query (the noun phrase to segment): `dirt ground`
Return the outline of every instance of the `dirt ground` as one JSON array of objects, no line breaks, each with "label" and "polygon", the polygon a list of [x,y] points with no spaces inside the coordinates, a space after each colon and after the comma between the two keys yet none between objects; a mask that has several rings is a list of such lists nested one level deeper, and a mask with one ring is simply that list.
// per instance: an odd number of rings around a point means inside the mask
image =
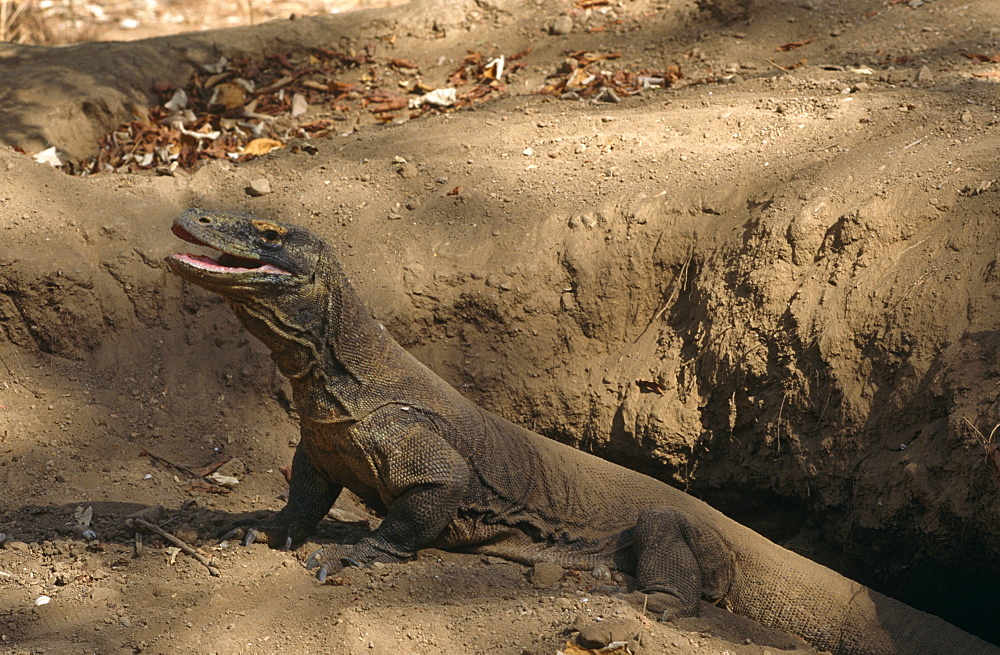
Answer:
[{"label": "dirt ground", "polygon": [[[740,0],[569,2],[419,0],[409,5],[122,43],[47,48],[0,43],[0,210],[0,652],[89,652],[578,653],[581,632],[627,641],[632,652],[757,654],[809,647],[715,608],[676,624],[657,623],[617,598],[594,594],[591,573],[538,571],[490,558],[427,550],[417,562],[352,572],[320,586],[300,563],[317,544],[360,537],[377,519],[346,498],[316,537],[294,553],[216,543],[214,535],[235,520],[279,508],[297,432],[287,384],[219,298],[179,282],[162,261],[181,245],[168,230],[172,218],[187,206],[238,208],[310,227],[333,243],[375,316],[411,351],[477,402],[517,423],[653,475],[694,494],[791,549],[1000,644],[1000,457],[992,431],[1000,422],[1000,164],[1000,12],[994,0],[745,2]],[[207,159],[192,167],[71,176],[30,156],[53,145],[74,159],[97,155],[99,138],[160,102],[154,84],[184,85],[199,66],[219,59],[368,48],[376,64],[398,57],[417,64],[422,85],[441,88],[470,51],[510,57],[530,49],[487,99],[463,110],[398,115],[383,123],[366,108],[348,108],[328,134],[246,161]],[[581,52],[621,54],[592,64],[599,73],[684,74],[672,86],[579,100],[536,91],[571,74]],[[150,520],[202,551],[219,574],[150,535],[137,555],[130,517]],[[227,473],[240,481],[226,494],[191,471],[228,456]],[[388,71],[383,84],[412,85],[414,73]]]}]

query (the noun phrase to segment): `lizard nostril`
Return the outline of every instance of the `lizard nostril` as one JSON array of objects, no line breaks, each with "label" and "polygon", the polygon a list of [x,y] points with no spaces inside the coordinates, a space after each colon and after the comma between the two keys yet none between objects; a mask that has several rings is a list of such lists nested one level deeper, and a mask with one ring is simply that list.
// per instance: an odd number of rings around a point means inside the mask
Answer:
[{"label": "lizard nostril", "polygon": [[211,219],[208,217],[203,216],[198,219],[201,224],[207,224],[211,223]]}]

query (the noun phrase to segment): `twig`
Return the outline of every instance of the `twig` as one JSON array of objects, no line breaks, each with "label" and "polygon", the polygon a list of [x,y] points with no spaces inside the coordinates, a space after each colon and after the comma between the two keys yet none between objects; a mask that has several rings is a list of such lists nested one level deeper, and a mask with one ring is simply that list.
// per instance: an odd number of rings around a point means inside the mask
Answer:
[{"label": "twig", "polygon": [[144,449],[140,455],[147,455],[155,460],[181,471],[201,481],[217,486],[225,488],[212,480],[204,477],[196,471],[187,467],[175,463]]},{"label": "twig", "polygon": [[776,437],[776,451],[780,454],[780,425],[782,413],[785,402],[787,398],[787,391],[783,392],[782,400],[779,406],[779,410],[776,421],[776,428],[777,432]]},{"label": "twig", "polygon": [[921,138],[907,145],[900,149],[902,150],[906,150],[917,145],[923,141],[924,137]]},{"label": "twig", "polygon": [[140,526],[157,534],[191,556],[206,567],[212,576],[218,577],[222,574],[216,567],[212,566],[209,560],[195,549],[176,537],[163,530],[158,526],[142,519],[138,518],[127,519],[126,524],[134,530],[136,525]]},{"label": "twig", "polygon": [[22,375],[18,376],[11,368],[4,358],[0,356],[0,363],[2,363],[15,383],[23,387],[37,397],[39,397],[38,392],[30,387],[22,381],[22,378],[27,376],[15,354],[13,358],[21,371]]}]

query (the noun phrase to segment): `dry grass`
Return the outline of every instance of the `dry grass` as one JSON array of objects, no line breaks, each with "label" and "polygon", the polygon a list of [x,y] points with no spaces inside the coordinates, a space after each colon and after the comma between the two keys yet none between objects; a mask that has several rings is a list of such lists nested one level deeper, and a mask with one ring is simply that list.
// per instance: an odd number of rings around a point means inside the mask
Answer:
[{"label": "dry grass", "polygon": [[977,439],[984,449],[986,462],[998,477],[1000,480],[1000,445],[994,441],[995,435],[1000,428],[1000,424],[995,425],[988,436],[984,436],[982,432],[970,421],[964,417],[962,418],[974,433]]}]

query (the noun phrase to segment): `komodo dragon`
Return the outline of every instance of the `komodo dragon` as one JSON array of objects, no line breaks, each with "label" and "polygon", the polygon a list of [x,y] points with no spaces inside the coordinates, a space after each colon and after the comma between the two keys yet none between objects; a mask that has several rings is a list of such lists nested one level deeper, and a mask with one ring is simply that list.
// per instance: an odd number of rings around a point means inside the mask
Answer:
[{"label": "komodo dragon", "polygon": [[592,569],[600,564],[633,576],[650,605],[667,618],[696,613],[701,599],[799,636],[816,647],[840,654],[881,653],[1000,653],[997,648],[941,620],[886,597],[775,544],[696,499],[661,482],[525,430],[473,404],[398,345],[357,296],[329,246],[303,228],[241,213],[190,209],[174,220],[173,232],[182,239],[223,253],[217,257],[177,254],[168,258],[169,266],[184,279],[226,298],[244,326],[270,349],[280,371],[290,380],[301,423],[301,440],[294,454],[288,504],[274,516],[243,532],[245,545],[257,541],[285,549],[309,536],[346,486],[385,518],[378,528],[353,546],[335,546],[316,552],[307,562],[321,580],[338,568],[412,560],[418,548],[433,547],[494,555],[521,563],[555,562],[569,568]]}]

